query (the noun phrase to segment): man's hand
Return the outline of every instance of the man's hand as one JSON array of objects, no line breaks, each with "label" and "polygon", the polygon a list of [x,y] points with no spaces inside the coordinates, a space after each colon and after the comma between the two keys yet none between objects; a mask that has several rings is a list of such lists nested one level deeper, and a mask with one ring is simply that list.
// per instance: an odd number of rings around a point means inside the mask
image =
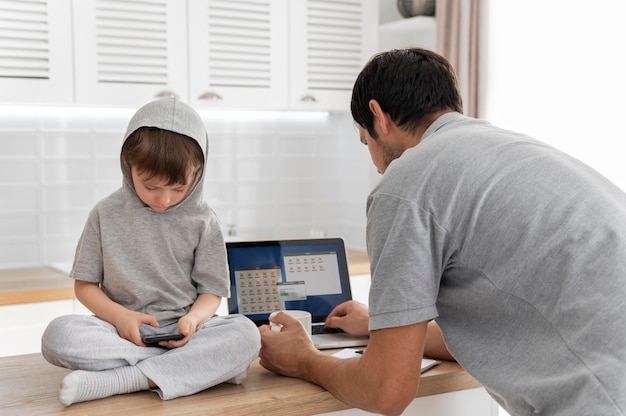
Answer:
[{"label": "man's hand", "polygon": [[339,328],[348,333],[361,336],[369,335],[369,319],[368,310],[366,306],[356,301],[352,300],[342,303],[333,309],[325,321],[325,326],[331,328]]},{"label": "man's hand", "polygon": [[285,313],[279,313],[270,319],[272,323],[283,325],[280,332],[273,331],[269,325],[264,325],[259,328],[261,336],[260,364],[265,368],[276,373],[292,377],[303,378],[300,366],[304,360],[307,360],[319,353],[313,344],[307,332],[298,320]]}]

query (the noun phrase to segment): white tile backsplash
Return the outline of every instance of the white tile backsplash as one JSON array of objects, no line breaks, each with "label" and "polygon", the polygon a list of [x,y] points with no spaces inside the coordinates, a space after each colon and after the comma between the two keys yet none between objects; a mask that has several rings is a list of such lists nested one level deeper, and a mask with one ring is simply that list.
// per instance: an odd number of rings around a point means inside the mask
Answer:
[{"label": "white tile backsplash", "polygon": [[0,236],[19,236],[22,238],[28,238],[33,239],[37,238],[40,234],[39,220],[40,216],[35,211],[31,214],[19,214],[7,215],[0,217]]},{"label": "white tile backsplash", "polygon": [[43,234],[44,238],[56,238],[69,237],[74,238],[81,233],[88,214],[88,209],[82,210],[70,209],[72,210],[63,210],[59,212],[47,212],[44,217],[43,226]]},{"label": "white tile backsplash", "polygon": [[38,179],[37,170],[38,165],[36,159],[24,158],[13,158],[11,159],[3,160],[0,166],[0,184],[14,185],[27,184],[36,184]]},{"label": "white tile backsplash", "polygon": [[42,193],[42,197],[43,209],[47,211],[55,210],[70,211],[76,209],[89,209],[93,204],[93,184],[84,184],[82,185],[72,185],[48,186],[43,188]]},{"label": "white tile backsplash", "polygon": [[42,246],[38,238],[32,238],[25,241],[19,241],[22,239],[17,237],[8,241],[0,241],[0,264],[5,265],[7,268],[41,264],[42,253],[40,252]]},{"label": "white tile backsplash", "polygon": [[96,135],[92,138],[94,149],[95,154],[99,157],[109,157],[115,160],[119,167],[119,158],[122,142],[123,136],[118,132],[112,133],[108,133],[104,132]]},{"label": "white tile backsplash", "polygon": [[[350,248],[364,249],[365,201],[370,188],[373,168],[366,148],[360,144],[349,113],[333,113],[327,116],[311,116],[304,113],[243,113],[230,116],[217,112],[203,113],[209,135],[209,155],[205,185],[205,198],[219,215],[225,234],[232,227],[238,239],[297,238],[318,235],[344,236]],[[31,266],[72,261],[76,244],[89,211],[97,201],[119,188],[122,180],[119,162],[119,152],[127,123],[134,110],[105,110],[92,115],[85,109],[55,109],[42,107],[22,111],[12,115],[9,110],[0,112],[0,256],[0,269]]]},{"label": "white tile backsplash", "polygon": [[5,157],[18,156],[24,156],[31,157],[39,152],[37,146],[38,140],[36,135],[32,133],[1,132],[0,132],[0,141],[2,144],[2,151]]},{"label": "white tile backsplash", "polygon": [[101,158],[92,161],[96,183],[111,183],[116,189],[120,186],[122,182],[121,164],[120,163],[119,156],[115,157]]},{"label": "white tile backsplash", "polygon": [[59,158],[51,160],[48,159],[41,162],[42,174],[42,181],[43,185],[67,184],[89,184],[94,182],[93,162],[89,160],[70,158]]},{"label": "white tile backsplash", "polygon": [[0,185],[0,195],[3,195],[0,199],[0,215],[7,219],[12,217],[5,217],[3,213],[9,213],[9,215],[27,212],[36,212],[40,210],[39,201],[39,188],[35,185]]},{"label": "white tile backsplash", "polygon": [[75,133],[50,133],[46,134],[45,138],[42,142],[43,148],[43,157],[56,157],[60,158],[73,157],[89,157],[92,152],[92,140],[86,139],[85,134]]},{"label": "white tile backsplash", "polygon": [[207,163],[205,177],[210,180],[233,180],[234,178],[233,159],[229,156],[213,156],[208,158]]}]

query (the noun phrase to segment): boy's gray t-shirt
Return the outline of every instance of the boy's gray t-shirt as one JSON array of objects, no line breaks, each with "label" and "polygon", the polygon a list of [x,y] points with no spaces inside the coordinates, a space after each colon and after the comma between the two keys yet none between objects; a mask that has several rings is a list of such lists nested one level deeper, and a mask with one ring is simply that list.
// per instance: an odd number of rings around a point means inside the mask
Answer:
[{"label": "boy's gray t-shirt", "polygon": [[[102,289],[111,299],[129,309],[153,315],[159,320],[179,318],[186,314],[199,294],[208,293],[223,297],[229,297],[229,274],[224,240],[217,216],[203,199],[204,169],[198,173],[189,193],[184,200],[163,212],[156,212],[142,202],[135,192],[129,168],[122,161],[123,183],[121,188],[98,203],[91,211],[78,244],[71,276],[75,279],[100,283]],[[155,127],[184,135],[196,141],[204,154],[205,168],[208,144],[206,129],[202,120],[192,108],[172,97],[151,102],[139,109],[130,121],[124,140],[140,127]]]},{"label": "boy's gray t-shirt", "polygon": [[511,413],[563,415],[584,414],[619,415],[626,411],[626,221],[626,195],[591,168],[553,148],[523,135],[495,128],[488,123],[447,112],[425,132],[422,142],[391,163],[381,181],[368,198],[367,244],[372,267],[372,281],[369,304],[371,330],[411,324],[436,318],[443,331],[447,346],[458,361]]}]

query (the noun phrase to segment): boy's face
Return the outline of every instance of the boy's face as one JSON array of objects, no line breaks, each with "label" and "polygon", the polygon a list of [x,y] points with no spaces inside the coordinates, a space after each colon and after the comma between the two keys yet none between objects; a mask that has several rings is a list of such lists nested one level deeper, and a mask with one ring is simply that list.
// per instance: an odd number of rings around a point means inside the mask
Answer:
[{"label": "boy's face", "polygon": [[155,211],[162,212],[170,207],[175,205],[182,201],[188,193],[193,179],[193,172],[188,175],[187,181],[187,185],[178,184],[168,185],[168,178],[154,177],[150,178],[151,175],[144,172],[140,173],[137,169],[133,167],[131,173],[134,187],[137,194],[141,200]]}]

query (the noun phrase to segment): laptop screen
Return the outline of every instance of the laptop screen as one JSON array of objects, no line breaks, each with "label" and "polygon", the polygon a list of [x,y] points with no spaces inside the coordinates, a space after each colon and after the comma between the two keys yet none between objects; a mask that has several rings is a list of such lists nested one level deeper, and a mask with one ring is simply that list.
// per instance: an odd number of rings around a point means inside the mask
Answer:
[{"label": "laptop screen", "polygon": [[307,310],[311,313],[313,322],[323,322],[335,306],[352,298],[351,294],[345,246],[342,238],[314,238],[316,239],[234,242],[226,242],[230,273],[231,295],[228,301],[229,313],[243,314],[259,325],[267,323],[270,312],[285,309]]}]

